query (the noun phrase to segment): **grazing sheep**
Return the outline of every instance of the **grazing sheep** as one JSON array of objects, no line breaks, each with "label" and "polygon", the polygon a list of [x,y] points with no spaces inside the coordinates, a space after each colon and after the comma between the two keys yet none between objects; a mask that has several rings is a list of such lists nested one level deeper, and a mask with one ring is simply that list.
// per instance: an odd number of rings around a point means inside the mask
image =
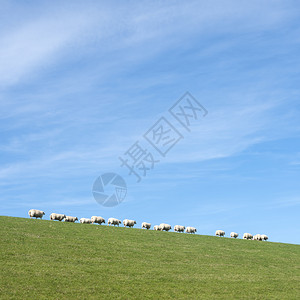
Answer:
[{"label": "grazing sheep", "polygon": [[215,233],[215,235],[221,237],[221,236],[225,236],[225,232],[222,230],[217,230]]},{"label": "grazing sheep", "polygon": [[257,234],[253,236],[253,240],[263,241],[262,240],[262,238],[260,234]]},{"label": "grazing sheep", "polygon": [[136,221],[134,220],[130,220],[127,219],[123,220],[123,223],[124,227],[128,227],[127,226],[131,228],[132,227],[136,224]]},{"label": "grazing sheep", "polygon": [[161,231],[165,231],[163,230],[167,231],[171,230],[171,225],[163,223],[162,222],[159,226],[159,230]]},{"label": "grazing sheep", "polygon": [[153,230],[158,231],[160,231],[159,226],[160,225],[155,225],[153,228]]},{"label": "grazing sheep", "polygon": [[240,235],[238,233],[232,232],[230,234],[231,239],[232,238],[236,238]]},{"label": "grazing sheep", "polygon": [[142,229],[144,228],[148,229],[147,230],[151,228],[151,223],[143,222],[141,227]]},{"label": "grazing sheep", "polygon": [[100,224],[105,223],[105,219],[100,216],[93,216],[91,217],[92,223],[92,224],[96,223],[102,225]]},{"label": "grazing sheep", "polygon": [[262,240],[266,241],[267,239],[268,241],[268,236],[264,234],[262,235],[261,236]]},{"label": "grazing sheep", "polygon": [[74,222],[78,221],[78,218],[77,217],[67,216],[66,216],[64,220],[66,222]]},{"label": "grazing sheep", "polygon": [[185,226],[177,225],[174,226],[174,231],[177,232],[184,232],[185,228]]},{"label": "grazing sheep", "polygon": [[244,233],[243,238],[243,239],[252,240],[253,237],[252,234],[248,233]]},{"label": "grazing sheep", "polygon": [[57,220],[62,221],[65,217],[66,219],[66,215],[64,214],[62,214],[52,213],[50,216],[50,220]]},{"label": "grazing sheep", "polygon": [[81,218],[80,221],[80,223],[85,224],[91,224],[92,222],[92,220],[87,218]]},{"label": "grazing sheep", "polygon": [[119,226],[120,223],[121,225],[121,221],[115,218],[109,218],[108,221],[108,225],[114,225],[115,227],[115,225]]},{"label": "grazing sheep", "polygon": [[30,217],[31,218],[35,217],[37,220],[37,218],[41,218],[42,220],[42,218],[45,214],[45,212],[40,210],[32,209],[28,211],[28,214]]},{"label": "grazing sheep", "polygon": [[194,227],[187,227],[185,232],[188,233],[196,233],[197,231],[198,230]]}]

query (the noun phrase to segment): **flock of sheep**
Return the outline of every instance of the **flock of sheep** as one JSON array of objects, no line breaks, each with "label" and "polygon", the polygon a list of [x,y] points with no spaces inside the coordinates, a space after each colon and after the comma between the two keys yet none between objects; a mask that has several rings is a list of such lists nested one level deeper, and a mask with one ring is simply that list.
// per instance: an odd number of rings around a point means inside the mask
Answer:
[{"label": "flock of sheep", "polygon": [[[52,213],[50,216],[50,220],[55,220],[69,222],[74,222],[78,221],[78,217],[67,216],[63,214]],[[85,224],[95,224],[93,223],[100,224],[105,223],[105,219],[99,216],[92,216],[90,219],[86,218],[81,218],[78,222]],[[259,234],[253,235],[249,233],[244,233],[243,239],[264,241],[268,240],[268,236],[264,234]],[[187,227],[179,225],[174,225],[174,231],[177,232],[196,233],[197,229],[194,227]],[[30,209],[28,213],[31,218],[41,218],[45,215],[44,211],[34,209]],[[155,225],[152,229],[159,231],[168,231],[172,229],[171,225],[163,223],[159,225]],[[125,219],[123,222],[124,227],[132,227],[136,224],[136,220],[132,220]],[[121,221],[115,218],[108,218],[108,225],[115,225],[119,226],[121,223]],[[214,235],[221,237],[225,236],[225,232],[222,230],[217,230]],[[141,228],[150,229],[151,227],[151,223],[143,222]],[[237,238],[240,234],[231,231],[230,238]]]},{"label": "flock of sheep", "polygon": [[[268,240],[268,236],[264,234],[257,234],[253,236],[252,234],[248,233],[244,233],[243,238],[244,239],[251,240],[255,240],[264,241]],[[225,232],[222,230],[217,230],[215,233],[216,236],[225,236]],[[235,232],[231,232],[230,235],[231,238],[236,238],[240,235],[239,234]]]}]

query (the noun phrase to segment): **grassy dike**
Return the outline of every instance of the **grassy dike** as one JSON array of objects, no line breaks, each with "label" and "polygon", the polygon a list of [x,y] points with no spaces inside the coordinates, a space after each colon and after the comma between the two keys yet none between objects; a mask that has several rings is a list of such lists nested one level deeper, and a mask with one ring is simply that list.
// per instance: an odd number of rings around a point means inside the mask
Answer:
[{"label": "grassy dike", "polygon": [[300,293],[299,285],[300,245],[263,242],[166,232],[83,224],[63,223],[52,221],[7,217],[0,217],[0,298],[35,299],[77,299],[100,298],[111,299],[299,299]]}]

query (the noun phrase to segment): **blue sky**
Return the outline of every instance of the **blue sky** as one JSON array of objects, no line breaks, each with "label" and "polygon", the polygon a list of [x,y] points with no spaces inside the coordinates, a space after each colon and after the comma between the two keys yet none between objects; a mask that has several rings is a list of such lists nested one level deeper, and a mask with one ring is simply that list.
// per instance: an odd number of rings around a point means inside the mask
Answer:
[{"label": "blue sky", "polygon": [[[135,219],[139,222],[148,221],[154,225],[163,222],[197,227],[199,234],[213,235],[216,229],[223,229],[228,234],[232,231],[268,234],[270,241],[300,243],[299,217],[300,197],[300,124],[299,120],[300,40],[300,6],[298,1],[229,1],[225,2],[189,1],[101,1],[5,1],[1,2],[0,53],[0,215],[28,217],[27,213],[30,208],[44,209],[48,220],[51,212],[59,212],[80,217],[100,216]],[[143,134],[162,116],[168,115],[168,110],[188,90],[208,111],[208,115],[194,124],[190,133],[176,125],[184,137],[138,184],[133,175],[128,175],[128,170],[120,165],[119,157],[137,140],[143,140]],[[106,172],[117,172],[127,181],[128,193],[124,202],[113,208],[103,207],[94,200],[91,191],[95,178]]]}]

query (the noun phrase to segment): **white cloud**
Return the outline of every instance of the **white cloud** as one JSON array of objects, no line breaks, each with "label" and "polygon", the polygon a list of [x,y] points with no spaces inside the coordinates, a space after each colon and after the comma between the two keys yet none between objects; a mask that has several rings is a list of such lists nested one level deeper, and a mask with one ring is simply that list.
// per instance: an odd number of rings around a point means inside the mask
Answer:
[{"label": "white cloud", "polygon": [[26,80],[28,76],[36,76],[36,73],[44,69],[52,63],[62,58],[65,54],[65,48],[76,50],[75,45],[79,43],[87,29],[94,25],[95,20],[88,15],[87,11],[71,11],[63,10],[59,12],[42,13],[40,16],[28,20],[20,21],[17,26],[13,26],[11,30],[6,30],[2,35],[0,39],[0,63],[1,67],[0,74],[0,87],[4,88],[13,84],[19,83],[21,79]]},{"label": "white cloud", "polygon": [[[50,64],[70,55],[74,56],[78,50],[87,52],[97,50],[105,52],[120,50],[126,53],[125,62],[136,62],[175,45],[185,36],[193,33],[206,34],[210,31],[257,30],[280,24],[284,20],[293,15],[292,11],[284,7],[283,3],[277,2],[267,14],[261,12],[267,10],[269,4],[245,1],[237,5],[236,0],[223,5],[218,5],[205,2],[192,1],[188,3],[158,3],[154,4],[144,3],[120,5],[108,5],[92,2],[82,3],[70,6],[59,3],[53,7],[47,6],[41,7],[36,11],[28,10],[24,7],[10,7],[10,9],[19,11],[20,20],[3,31],[0,40],[0,55],[1,59],[0,86],[5,87],[19,82],[42,71]],[[146,42],[151,42],[151,48],[144,47],[143,51],[136,47]]]}]

